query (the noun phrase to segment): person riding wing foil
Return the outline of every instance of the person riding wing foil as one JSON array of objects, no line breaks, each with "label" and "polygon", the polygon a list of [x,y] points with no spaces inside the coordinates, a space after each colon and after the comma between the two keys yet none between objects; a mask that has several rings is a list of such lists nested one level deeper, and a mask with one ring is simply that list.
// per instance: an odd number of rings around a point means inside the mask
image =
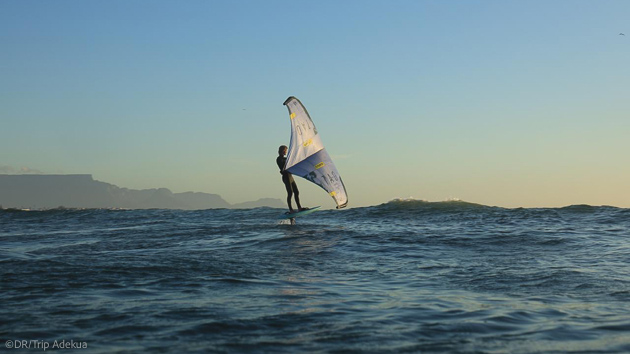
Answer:
[{"label": "person riding wing foil", "polygon": [[278,152],[278,156],[276,160],[278,166],[282,175],[282,180],[285,186],[287,193],[287,202],[289,209],[289,213],[294,213],[291,200],[294,195],[297,206],[299,211],[305,210],[308,208],[302,208],[300,203],[299,196],[299,191],[296,183],[291,173],[290,173],[284,169],[287,160],[286,156],[288,149],[288,147],[284,145],[280,145]]}]

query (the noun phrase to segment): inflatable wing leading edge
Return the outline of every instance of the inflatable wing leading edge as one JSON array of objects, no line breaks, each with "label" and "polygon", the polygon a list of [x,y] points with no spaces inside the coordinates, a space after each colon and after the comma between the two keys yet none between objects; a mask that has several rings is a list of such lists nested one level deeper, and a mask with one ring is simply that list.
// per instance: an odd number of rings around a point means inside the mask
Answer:
[{"label": "inflatable wing leading edge", "polygon": [[337,209],[347,206],[348,199],[345,187],[339,174],[329,155],[326,151],[316,128],[306,109],[298,99],[294,97],[289,97],[283,104],[288,107],[291,121],[291,140],[286,161],[285,170],[294,175],[302,177],[319,186],[325,190],[335,201],[337,205]]}]

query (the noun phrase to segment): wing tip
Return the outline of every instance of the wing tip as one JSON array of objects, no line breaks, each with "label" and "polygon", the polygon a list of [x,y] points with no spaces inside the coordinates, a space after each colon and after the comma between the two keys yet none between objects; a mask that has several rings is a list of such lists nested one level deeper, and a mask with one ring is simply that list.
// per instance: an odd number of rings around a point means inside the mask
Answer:
[{"label": "wing tip", "polygon": [[287,98],[283,104],[283,105],[287,105],[288,102],[292,99],[298,99],[293,96],[291,96]]},{"label": "wing tip", "polygon": [[340,205],[337,206],[336,209],[340,209],[345,208],[348,204],[347,200],[344,204]]}]

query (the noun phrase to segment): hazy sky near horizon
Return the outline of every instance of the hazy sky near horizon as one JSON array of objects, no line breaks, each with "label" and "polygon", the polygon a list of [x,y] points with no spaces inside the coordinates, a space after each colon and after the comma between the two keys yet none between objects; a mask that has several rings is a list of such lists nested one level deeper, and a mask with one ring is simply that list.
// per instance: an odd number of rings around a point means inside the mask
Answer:
[{"label": "hazy sky near horizon", "polygon": [[[306,106],[345,182],[351,207],[379,204],[401,196],[436,201],[456,198],[471,202],[508,207],[561,206],[575,204],[630,206],[630,0],[484,1],[148,1],[0,1],[0,166],[17,171],[22,168],[49,173],[89,173],[99,180],[134,189],[165,187],[175,192],[195,191],[221,194],[231,204],[270,196],[284,200],[285,192],[275,162],[278,145],[290,143],[290,124],[284,100],[295,95]],[[298,178],[303,204],[333,207],[335,203],[318,187]]]}]

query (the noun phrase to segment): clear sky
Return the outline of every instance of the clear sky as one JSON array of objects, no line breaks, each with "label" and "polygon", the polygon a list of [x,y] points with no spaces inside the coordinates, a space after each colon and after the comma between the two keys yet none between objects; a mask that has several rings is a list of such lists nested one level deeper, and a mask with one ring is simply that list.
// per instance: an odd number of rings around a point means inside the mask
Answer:
[{"label": "clear sky", "polygon": [[[471,202],[508,207],[563,206],[573,204],[630,206],[630,1],[624,0],[362,1],[209,1],[48,1],[0,0],[0,170],[27,168],[48,173],[89,173],[99,180],[134,189],[165,187],[175,192],[195,191],[221,194],[230,204],[269,196],[284,199],[285,193],[275,162],[278,145],[290,143],[290,124],[284,100],[296,95],[308,109],[346,185],[351,206],[376,205],[401,196],[436,201],[456,198]],[[298,178],[303,204],[333,207],[335,202],[320,188]]]}]

